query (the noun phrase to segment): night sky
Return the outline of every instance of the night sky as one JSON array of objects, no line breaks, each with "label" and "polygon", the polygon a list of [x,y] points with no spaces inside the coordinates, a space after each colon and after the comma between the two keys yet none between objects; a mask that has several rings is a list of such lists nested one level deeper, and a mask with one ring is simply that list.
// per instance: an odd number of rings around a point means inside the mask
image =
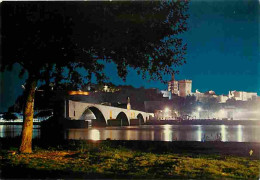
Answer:
[{"label": "night sky", "polygon": [[[194,1],[190,2],[190,7],[188,13],[190,17],[188,21],[188,31],[182,35],[183,39],[187,43],[188,47],[186,58],[187,63],[181,67],[177,68],[181,73],[175,76],[177,80],[184,79],[191,79],[193,92],[197,89],[202,92],[209,90],[213,90],[218,94],[227,94],[229,90],[236,90],[256,92],[260,95],[260,42],[259,38],[260,22],[260,5],[258,0],[253,1],[245,0],[231,1],[227,2],[221,1]],[[19,66],[15,66],[13,72],[0,73],[1,92],[0,111],[6,111],[9,106],[13,104],[18,95],[23,91],[21,86],[25,81],[18,78]],[[110,78],[112,83],[117,85],[122,84],[138,87],[152,88],[167,89],[167,85],[159,82],[143,80],[134,70],[130,69],[125,83],[118,77],[115,64],[106,64],[105,72]],[[170,81],[170,76],[167,77]]]}]

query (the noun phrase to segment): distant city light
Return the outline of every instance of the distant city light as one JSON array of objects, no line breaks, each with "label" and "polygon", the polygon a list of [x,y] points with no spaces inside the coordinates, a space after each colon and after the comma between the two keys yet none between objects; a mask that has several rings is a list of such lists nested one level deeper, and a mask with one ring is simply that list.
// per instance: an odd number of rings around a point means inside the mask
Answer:
[{"label": "distant city light", "polygon": [[221,109],[218,113],[218,117],[222,119],[225,118],[227,118],[227,114],[225,109]]},{"label": "distant city light", "polygon": [[89,95],[90,93],[89,92],[79,91],[69,91],[68,94],[71,95]]},{"label": "distant city light", "polygon": [[106,84],[104,87],[104,91],[107,91],[108,90],[108,86]]},{"label": "distant city light", "polygon": [[223,113],[225,113],[225,111],[226,110],[222,109],[220,111],[221,115]]},{"label": "distant city light", "polygon": [[165,113],[169,112],[169,108],[167,107],[164,109]]},{"label": "distant city light", "polygon": [[202,110],[201,107],[198,107],[197,110],[200,111]]}]

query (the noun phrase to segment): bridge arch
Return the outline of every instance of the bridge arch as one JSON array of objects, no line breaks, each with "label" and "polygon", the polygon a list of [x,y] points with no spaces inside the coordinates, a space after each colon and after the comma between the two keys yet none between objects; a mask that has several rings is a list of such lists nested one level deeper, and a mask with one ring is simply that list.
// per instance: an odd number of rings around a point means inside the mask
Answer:
[{"label": "bridge arch", "polygon": [[121,125],[124,126],[129,126],[129,122],[127,116],[124,112],[121,112],[117,115],[116,120],[120,120],[121,121]]},{"label": "bridge arch", "polygon": [[142,124],[144,124],[144,119],[142,114],[140,112],[137,116],[137,119],[139,119],[139,123]]},{"label": "bridge arch", "polygon": [[91,121],[92,126],[106,126],[106,120],[103,114],[97,107],[92,106],[87,108],[85,109],[87,110],[85,110],[80,118],[82,120],[91,120]]}]

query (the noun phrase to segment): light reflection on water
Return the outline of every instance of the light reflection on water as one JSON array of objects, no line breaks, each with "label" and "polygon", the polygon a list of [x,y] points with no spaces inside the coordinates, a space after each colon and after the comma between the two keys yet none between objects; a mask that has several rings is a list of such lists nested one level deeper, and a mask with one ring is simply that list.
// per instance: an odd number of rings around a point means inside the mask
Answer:
[{"label": "light reflection on water", "polygon": [[242,131],[242,127],[244,126],[238,125],[238,129],[237,134],[238,132],[237,136],[238,138],[238,142],[242,142],[243,132]]},{"label": "light reflection on water", "polygon": [[67,131],[68,139],[81,139],[104,140],[108,139],[115,140],[141,140],[164,141],[212,141],[235,142],[260,142],[260,126],[251,126],[235,125],[231,126],[221,125],[153,125],[145,125],[141,126],[115,127],[98,128],[80,129],[70,129]]},{"label": "light reflection on water", "polygon": [[99,130],[95,129],[91,129],[90,132],[90,139],[95,140],[100,140],[100,134]]},{"label": "light reflection on water", "polygon": [[197,137],[198,137],[197,141],[202,141],[202,136],[201,125],[198,125]]},{"label": "light reflection on water", "polygon": [[[145,125],[141,126],[136,126],[114,127],[95,128],[81,129],[67,129],[66,134],[67,139],[74,139],[97,140],[104,140],[108,139],[115,140],[140,140],[163,141],[212,141],[235,142],[260,142],[260,126],[253,126],[235,125],[231,126],[223,125]],[[0,125],[0,137],[13,137],[20,136],[22,128],[22,125]],[[33,137],[36,138],[40,137],[40,125],[34,125],[33,133]]]},{"label": "light reflection on water", "polygon": [[[17,137],[21,135],[22,127],[22,125],[0,125],[0,138],[9,137]],[[40,125],[33,125],[33,138],[39,138],[40,136]]]},{"label": "light reflection on water", "polygon": [[172,141],[172,130],[170,129],[171,127],[171,125],[164,125],[164,129],[163,132],[164,136],[163,141]]},{"label": "light reflection on water", "polygon": [[227,141],[226,138],[226,126],[225,125],[221,125],[221,138],[223,139],[220,139],[224,142]]}]

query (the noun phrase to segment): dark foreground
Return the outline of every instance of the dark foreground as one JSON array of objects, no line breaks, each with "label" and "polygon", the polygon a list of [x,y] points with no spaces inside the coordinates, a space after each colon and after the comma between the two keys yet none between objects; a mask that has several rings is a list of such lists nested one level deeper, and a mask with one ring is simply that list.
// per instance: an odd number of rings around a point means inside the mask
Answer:
[{"label": "dark foreground", "polygon": [[[62,141],[58,143],[48,143],[37,140],[34,141],[34,153],[30,154],[18,154],[16,150],[19,143],[19,139],[0,139],[1,151],[0,157],[1,165],[0,178],[148,178],[178,178],[195,178],[199,179],[203,178],[210,179],[236,178],[251,179],[258,179],[260,167],[260,143],[234,143],[212,142],[165,142],[143,141]],[[250,157],[249,151],[253,152]]]}]

